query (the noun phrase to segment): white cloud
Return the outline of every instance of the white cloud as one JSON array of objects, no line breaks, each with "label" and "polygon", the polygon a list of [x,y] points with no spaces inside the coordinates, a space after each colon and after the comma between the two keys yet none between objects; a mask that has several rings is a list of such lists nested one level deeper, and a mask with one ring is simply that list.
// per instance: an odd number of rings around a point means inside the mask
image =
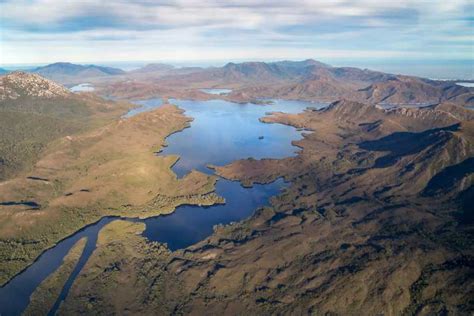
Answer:
[{"label": "white cloud", "polygon": [[[324,56],[385,57],[395,56],[409,58],[472,58],[472,27],[466,21],[470,3],[466,0],[405,0],[391,1],[369,0],[258,0],[188,0],[162,1],[144,0],[131,2],[124,0],[94,1],[90,0],[16,0],[0,2],[1,32],[0,63],[19,62],[48,62],[58,60],[95,61],[101,56],[112,60],[129,59],[183,58],[187,59],[218,58],[300,58]],[[439,53],[429,50],[434,45],[441,46]],[[449,49],[451,43],[456,43],[456,50]],[[107,46],[118,49],[107,50]],[[462,45],[462,41],[471,43]]]}]

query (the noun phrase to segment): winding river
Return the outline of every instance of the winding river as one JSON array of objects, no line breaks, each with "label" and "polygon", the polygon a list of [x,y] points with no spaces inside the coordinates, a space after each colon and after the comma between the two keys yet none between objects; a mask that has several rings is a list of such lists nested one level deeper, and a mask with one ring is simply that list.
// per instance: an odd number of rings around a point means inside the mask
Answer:
[{"label": "winding river", "polygon": [[[181,159],[173,166],[173,170],[180,178],[195,169],[208,174],[214,173],[207,165],[225,165],[235,160],[251,157],[256,159],[267,158],[281,158],[295,155],[298,149],[290,143],[302,138],[302,134],[293,127],[277,124],[264,124],[258,120],[268,112],[279,111],[290,113],[299,113],[308,107],[319,108],[327,105],[297,101],[275,100],[270,105],[237,104],[220,100],[203,101],[169,100],[185,110],[185,115],[192,117],[191,127],[167,137],[167,145],[159,155],[177,154]],[[282,179],[266,185],[256,185],[251,188],[244,188],[238,183],[219,178],[215,191],[226,199],[226,204],[204,207],[184,205],[179,207],[170,215],[153,217],[144,220],[128,219],[135,221],[142,221],[147,225],[143,235],[150,240],[166,243],[171,250],[184,248],[204,239],[212,233],[215,224],[226,224],[246,218],[258,207],[268,204],[269,198],[276,195],[286,186]],[[94,224],[86,227],[60,242],[54,247],[46,251],[28,268],[16,276],[6,285],[0,289],[0,315],[19,315],[28,305],[30,296],[39,284],[60,266],[64,257],[75,243],[82,237],[89,237],[85,249],[76,267],[63,288],[57,301],[50,314],[54,314],[61,301],[65,299],[72,284],[94,250],[98,232],[103,227],[115,219],[114,217],[106,217]],[[130,117],[139,113],[151,110],[161,105],[160,98],[136,102],[138,106],[123,117]]]}]

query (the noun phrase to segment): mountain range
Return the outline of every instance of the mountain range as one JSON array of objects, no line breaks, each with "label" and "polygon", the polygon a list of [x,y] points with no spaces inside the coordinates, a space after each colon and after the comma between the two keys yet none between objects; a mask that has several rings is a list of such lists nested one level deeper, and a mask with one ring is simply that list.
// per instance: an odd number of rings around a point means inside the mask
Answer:
[{"label": "mountain range", "polygon": [[[244,159],[213,167],[218,175],[246,186],[270,183],[282,177],[289,186],[246,219],[226,225],[216,225],[209,237],[187,248],[175,251],[143,237],[144,223],[115,220],[100,230],[93,250],[60,307],[60,315],[121,313],[140,314],[216,314],[429,315],[468,315],[472,313],[474,251],[472,242],[474,187],[474,111],[465,107],[472,102],[473,89],[446,82],[345,67],[333,67],[310,60],[300,62],[250,63],[230,63],[222,67],[177,69],[156,64],[128,72],[67,64],[46,67],[50,76],[85,81],[80,75],[93,74],[94,93],[72,93],[62,85],[35,73],[14,72],[0,77],[0,228],[0,282],[2,286],[35,261],[44,251],[84,227],[106,216],[138,217],[157,216],[156,210],[166,209],[166,215],[177,205],[210,205],[222,202],[213,190],[218,177],[194,171],[180,179],[170,169],[179,157],[153,154],[166,146],[166,138],[192,124],[179,108],[166,103],[156,109],[125,120],[122,115],[134,105],[100,98],[94,92],[130,98],[161,97],[217,98],[244,102],[258,97],[316,100],[339,99],[322,109],[309,108],[299,114],[268,113],[260,122],[281,124],[312,131],[293,143],[301,149],[293,156],[280,159]],[[60,268],[43,281],[30,298],[30,314],[48,313],[72,273],[76,261],[67,256]],[[211,95],[199,90],[205,87],[233,88],[229,95]],[[398,105],[405,102],[431,105],[423,107],[383,107],[388,103]]]},{"label": "mountain range", "polygon": [[457,85],[455,81],[441,81],[409,76],[390,74],[373,70],[350,67],[333,67],[315,60],[310,59],[302,61],[256,62],[228,63],[221,67],[202,68],[198,67],[187,67],[179,68],[164,64],[150,64],[138,69],[126,71],[116,68],[93,65],[80,65],[69,63],[56,63],[34,69],[33,72],[66,85],[70,85],[88,82],[94,85],[98,94],[120,98],[181,97],[206,99],[212,97],[198,90],[205,88],[229,88],[233,91],[224,98],[237,102],[247,102],[258,99],[271,98],[296,99],[323,102],[333,102],[342,98],[359,102],[394,105],[432,105],[447,101],[466,106],[474,106],[474,88]]},{"label": "mountain range", "polygon": [[[448,101],[465,106],[474,106],[474,89],[458,85],[453,81],[439,81],[411,76],[397,75],[351,67],[335,67],[310,59],[302,61],[258,62],[229,63],[221,67],[211,67],[207,68],[191,67],[177,68],[162,64],[149,64],[142,68],[127,72],[97,66],[79,67],[80,71],[64,71],[60,65],[47,66],[38,71],[50,78],[64,79],[63,83],[87,81],[97,86],[97,93],[122,98],[177,97],[200,98],[210,98],[198,90],[204,88],[229,88],[233,91],[224,97],[230,101],[245,102],[257,99],[268,98],[298,99],[302,100],[332,102],[342,98],[360,102],[367,102],[376,104],[409,105],[430,105]],[[67,68],[77,69],[72,65],[68,64]]]},{"label": "mountain range", "polygon": [[110,76],[125,74],[125,71],[117,68],[108,67],[93,65],[82,65],[74,64],[66,62],[59,62],[33,69],[31,72],[39,74],[47,78],[63,83],[68,83],[75,80],[77,78],[81,78],[83,79],[99,77]]}]

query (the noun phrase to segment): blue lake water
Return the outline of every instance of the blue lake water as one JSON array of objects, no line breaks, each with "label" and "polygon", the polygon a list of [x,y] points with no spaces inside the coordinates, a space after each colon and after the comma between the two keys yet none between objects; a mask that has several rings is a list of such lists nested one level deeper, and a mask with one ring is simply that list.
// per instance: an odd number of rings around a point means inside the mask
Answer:
[{"label": "blue lake water", "polygon": [[[258,120],[268,112],[279,111],[291,113],[301,112],[307,107],[319,108],[327,105],[306,102],[275,100],[271,105],[236,104],[220,100],[202,101],[169,100],[185,110],[185,115],[192,117],[191,127],[167,137],[167,145],[159,155],[178,154],[181,158],[172,168],[180,178],[194,169],[210,174],[212,170],[206,167],[210,164],[215,165],[224,165],[238,159],[252,157],[257,159],[264,158],[281,158],[294,155],[298,149],[290,143],[302,137],[301,133],[292,127],[279,124],[264,124]],[[244,188],[237,182],[219,179],[216,185],[216,192],[227,200],[225,204],[205,207],[183,205],[179,207],[170,215],[153,217],[143,220],[129,219],[135,221],[141,221],[147,225],[143,235],[151,240],[166,243],[171,250],[184,248],[204,239],[212,233],[215,224],[225,224],[247,218],[260,206],[267,205],[271,197],[277,195],[286,185],[281,179],[266,185],[256,185],[251,188]],[[52,312],[54,312],[67,295],[70,287],[94,249],[97,235],[101,228],[115,218],[107,217],[94,224],[87,227],[60,242],[54,247],[44,252],[38,260],[0,289],[0,315],[19,315],[25,309],[34,290],[44,279],[59,267],[64,257],[77,240],[85,236],[88,237],[88,243],[79,263],[63,288]],[[161,106],[161,98],[136,102],[138,107],[130,111],[125,117],[129,117]]]},{"label": "blue lake water", "polygon": [[307,106],[316,106],[312,103],[304,102],[275,100],[273,104],[269,105],[237,104],[221,100],[201,101],[169,100],[171,104],[176,104],[185,111],[185,115],[192,117],[194,120],[189,128],[168,137],[167,142],[169,146],[164,148],[162,152],[163,155],[175,154],[181,157],[173,168],[179,178],[193,169],[208,173],[210,172],[206,165],[225,165],[235,160],[252,157],[256,159],[267,158],[281,158],[295,155],[297,148],[290,143],[303,137],[294,127],[278,124],[263,124],[258,120],[269,112],[278,112],[295,113],[302,112]]},{"label": "blue lake water", "polygon": [[88,83],[84,83],[77,85],[70,88],[70,91],[75,92],[89,92],[94,91],[95,88],[90,84]]},{"label": "blue lake water", "polygon": [[[95,248],[96,241],[99,230],[108,223],[115,219],[111,217],[107,217],[96,223],[86,227],[77,232],[72,236],[65,239],[52,248],[43,253],[34,263],[4,286],[0,290],[0,315],[4,316],[9,315],[20,315],[29,303],[29,297],[40,283],[58,268],[61,264],[64,257],[76,242],[83,237],[88,237],[88,239],[83,253],[90,255]],[[80,260],[84,261],[88,257],[83,255]]]},{"label": "blue lake water", "polygon": [[210,94],[219,95],[225,95],[230,93],[231,91],[232,93],[232,89],[214,88],[209,88],[207,89],[200,89],[200,91]]}]

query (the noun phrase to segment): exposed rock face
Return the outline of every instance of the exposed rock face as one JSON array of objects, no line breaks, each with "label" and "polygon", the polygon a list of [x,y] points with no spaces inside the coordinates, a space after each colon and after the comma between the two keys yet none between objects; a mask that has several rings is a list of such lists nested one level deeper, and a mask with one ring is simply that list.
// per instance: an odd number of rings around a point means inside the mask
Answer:
[{"label": "exposed rock face", "polygon": [[26,96],[36,98],[48,98],[46,99],[61,97],[66,97],[72,93],[69,90],[62,86],[50,80],[44,78],[39,75],[35,74],[20,72],[14,72],[0,78],[0,100],[15,99]]}]

